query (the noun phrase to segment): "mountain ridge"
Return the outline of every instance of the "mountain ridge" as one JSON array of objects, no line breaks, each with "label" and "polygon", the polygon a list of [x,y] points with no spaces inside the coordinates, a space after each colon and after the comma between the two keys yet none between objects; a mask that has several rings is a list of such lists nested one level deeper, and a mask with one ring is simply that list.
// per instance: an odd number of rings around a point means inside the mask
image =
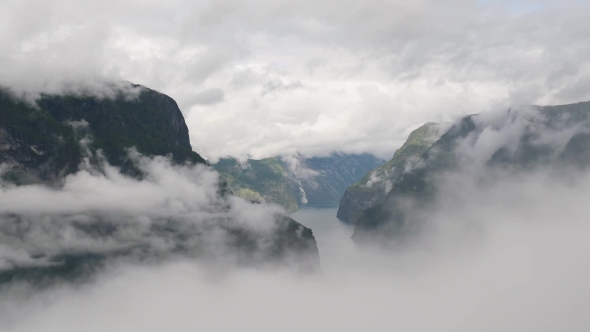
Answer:
[{"label": "mountain ridge", "polygon": [[391,160],[369,172],[359,181],[347,188],[340,202],[337,213],[337,217],[341,220],[349,223],[353,223],[357,221],[363,211],[382,202],[393,185],[405,170],[406,165],[414,161],[432,145],[438,136],[440,125],[436,123],[429,122],[412,131],[406,141],[394,154]]},{"label": "mountain ridge", "polygon": [[446,172],[458,172],[466,177],[471,176],[477,178],[491,176],[499,171],[509,174],[526,173],[544,169],[553,169],[556,174],[567,174],[568,168],[586,169],[590,164],[590,101],[581,103],[551,106],[537,106],[493,114],[477,114],[464,117],[453,125],[420,156],[419,166],[403,173],[382,202],[363,211],[355,225],[353,240],[360,243],[373,242],[389,242],[393,239],[401,239],[416,227],[415,212],[429,208],[437,198],[438,192],[439,180]]},{"label": "mountain ridge", "polygon": [[249,159],[243,163],[231,158],[221,158],[218,163],[212,165],[226,181],[230,189],[239,196],[260,203],[276,203],[291,212],[303,206],[335,206],[346,188],[360,178],[365,172],[379,164],[381,160],[369,154],[356,154],[333,153],[327,157],[315,157],[307,158],[300,156],[290,158],[280,157],[272,157],[259,160]]}]

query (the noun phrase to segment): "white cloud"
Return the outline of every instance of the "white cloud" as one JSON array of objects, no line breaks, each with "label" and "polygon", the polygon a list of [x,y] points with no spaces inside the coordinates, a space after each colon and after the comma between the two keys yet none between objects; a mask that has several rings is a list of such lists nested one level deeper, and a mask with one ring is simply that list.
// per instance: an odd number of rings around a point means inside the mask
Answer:
[{"label": "white cloud", "polygon": [[[586,3],[571,1],[518,2],[462,0],[409,2],[399,0],[377,1],[244,1],[223,0],[207,2],[167,1],[82,1],[62,0],[28,1],[3,1],[0,5],[0,62],[0,83],[20,92],[58,91],[79,89],[82,80],[86,89],[97,89],[101,80],[124,79],[162,91],[177,99],[186,116],[195,150],[212,160],[225,155],[263,157],[294,151],[306,154],[325,154],[333,150],[352,152],[369,151],[387,159],[404,141],[406,128],[428,121],[448,121],[451,117],[509,105],[563,103],[590,99],[586,86],[590,78],[590,47],[586,41],[590,11]],[[214,99],[201,94],[217,92]]]},{"label": "white cloud", "polygon": [[[255,205],[233,196],[224,197],[220,195],[218,174],[209,167],[204,165],[186,166],[173,165],[168,159],[161,157],[147,158],[131,150],[130,154],[138,168],[144,175],[141,180],[121,174],[119,169],[103,161],[101,167],[94,167],[82,162],[80,171],[64,178],[61,186],[27,185],[18,186],[0,181],[0,269],[16,266],[39,265],[49,264],[49,259],[67,253],[95,253],[112,252],[120,249],[143,247],[138,256],[142,258],[176,257],[175,250],[182,247],[188,256],[214,258],[221,263],[236,260],[244,253],[236,250],[233,231],[238,230],[253,237],[254,259],[266,255],[265,250],[273,245],[277,216],[286,214],[280,207],[272,205]],[[10,169],[1,164],[2,173]],[[107,230],[105,234],[101,234],[101,229]],[[128,256],[136,255],[133,251]]]}]

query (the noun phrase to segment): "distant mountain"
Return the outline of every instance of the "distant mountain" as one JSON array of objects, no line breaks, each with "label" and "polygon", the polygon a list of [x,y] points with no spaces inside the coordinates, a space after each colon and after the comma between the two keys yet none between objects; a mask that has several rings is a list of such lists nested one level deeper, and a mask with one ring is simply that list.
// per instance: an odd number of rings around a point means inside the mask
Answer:
[{"label": "distant mountain", "polygon": [[335,153],[327,157],[320,157],[306,158],[298,155],[292,158],[281,158],[277,157],[258,160],[249,160],[242,164],[234,159],[222,159],[212,167],[218,171],[228,184],[230,190],[239,196],[256,202],[277,204],[283,207],[288,211],[293,211],[302,206],[337,206],[339,199],[349,185],[357,181],[368,171],[379,165],[383,161],[370,154],[345,154]]},{"label": "distant mountain", "polygon": [[[114,261],[156,262],[178,256],[208,259],[226,259],[229,252],[233,253],[238,264],[255,265],[279,264],[294,265],[306,270],[319,270],[319,255],[312,231],[283,214],[243,204],[224,193],[224,189],[190,178],[206,174],[214,174],[202,157],[191,149],[188,130],[181,112],[173,99],[159,92],[135,85],[139,92],[136,96],[130,97],[122,93],[112,98],[72,95],[43,95],[34,105],[15,98],[8,91],[0,89],[0,193],[6,197],[19,188],[48,195],[59,195],[65,185],[81,178],[89,180],[89,187],[113,175],[122,186],[149,187],[164,179],[154,179],[145,163],[156,162],[154,157],[167,155],[169,159],[156,159],[165,171],[192,184],[193,190],[182,196],[182,192],[173,192],[171,201],[164,195],[162,210],[147,212],[123,209],[92,208],[87,211],[71,211],[68,206],[52,206],[48,210],[14,213],[5,203],[0,214],[0,246],[6,249],[0,256],[0,283],[23,280],[39,283],[82,278]],[[264,219],[256,229],[243,222],[241,213],[233,213],[237,205],[241,211],[255,210],[254,218]],[[266,177],[265,170],[276,166],[262,162],[260,168]],[[125,197],[131,204],[147,197]],[[71,198],[74,205],[82,193]],[[130,148],[134,148],[144,159],[140,159]],[[202,192],[204,197],[189,197]],[[179,203],[178,194],[186,203]],[[262,225],[269,225],[263,232]],[[122,188],[109,188],[114,191]]]},{"label": "distant mountain", "polygon": [[388,162],[369,172],[359,181],[347,188],[340,202],[337,216],[340,220],[353,223],[357,221],[363,211],[382,202],[394,184],[405,171],[407,166],[413,161],[417,161],[424,152],[438,139],[440,126],[435,123],[427,123],[411,132],[406,142],[394,154],[393,158]]},{"label": "distant mountain", "polygon": [[302,205],[320,207],[336,207],[345,191],[350,185],[356,182],[360,179],[369,171],[383,163],[382,159],[378,158],[371,154],[348,154],[334,153],[327,157],[321,157],[307,158],[297,157],[295,163],[291,162],[290,168],[290,178],[299,202]]},{"label": "distant mountain", "polygon": [[268,158],[260,160],[248,160],[245,164],[241,164],[235,159],[228,158],[221,159],[213,166],[227,183],[231,191],[238,196],[254,202],[263,203],[274,203],[283,207],[288,211],[294,211],[298,209],[298,202],[296,197],[290,184],[288,171],[279,158]]},{"label": "distant mountain", "polygon": [[415,216],[417,211],[427,211],[436,200],[441,177],[449,172],[464,176],[466,181],[472,180],[470,176],[481,182],[487,178],[493,180],[497,174],[508,175],[517,175],[538,170],[547,170],[558,175],[567,175],[571,169],[584,169],[590,166],[590,102],[568,105],[525,108],[518,110],[509,110],[503,114],[489,115],[485,114],[466,116],[453,125],[435,142],[393,182],[390,190],[382,202],[365,210],[356,223],[353,238],[356,242],[389,242],[410,233],[418,226]]}]

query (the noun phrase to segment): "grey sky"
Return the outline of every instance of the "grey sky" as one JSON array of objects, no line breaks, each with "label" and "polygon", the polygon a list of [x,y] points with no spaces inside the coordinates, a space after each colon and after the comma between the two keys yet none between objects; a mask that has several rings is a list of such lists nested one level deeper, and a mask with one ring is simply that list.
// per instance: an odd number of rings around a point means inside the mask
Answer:
[{"label": "grey sky", "polygon": [[476,1],[466,0],[432,1],[366,0],[334,1],[288,0],[146,1],[0,0],[0,84],[32,97],[39,92],[75,91],[81,88],[101,90],[103,80],[124,79],[165,92],[177,100],[187,120],[194,150],[212,159],[225,155],[261,157],[296,152],[318,156],[336,150],[351,152],[372,152],[386,158],[401,144],[411,129],[427,121],[447,121],[457,116],[515,104],[553,104],[589,100],[590,66],[590,6],[587,1]]}]

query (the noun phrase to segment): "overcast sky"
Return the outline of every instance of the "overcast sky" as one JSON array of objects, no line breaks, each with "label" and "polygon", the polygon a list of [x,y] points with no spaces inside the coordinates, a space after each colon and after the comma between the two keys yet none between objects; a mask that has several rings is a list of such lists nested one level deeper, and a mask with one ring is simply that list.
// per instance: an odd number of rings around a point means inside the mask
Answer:
[{"label": "overcast sky", "polygon": [[523,104],[555,104],[590,100],[590,3],[582,0],[525,1],[487,0],[421,0],[411,1],[389,0],[227,0],[205,1],[164,0],[0,0],[0,84],[20,93],[60,92],[74,89],[82,84],[96,88],[103,80],[122,79],[141,84],[168,94],[178,102],[187,120],[194,150],[211,159],[226,155],[258,158],[297,151],[308,155],[320,155],[336,150],[348,152],[371,152],[388,159],[413,128],[427,121],[448,121],[459,115]]}]

